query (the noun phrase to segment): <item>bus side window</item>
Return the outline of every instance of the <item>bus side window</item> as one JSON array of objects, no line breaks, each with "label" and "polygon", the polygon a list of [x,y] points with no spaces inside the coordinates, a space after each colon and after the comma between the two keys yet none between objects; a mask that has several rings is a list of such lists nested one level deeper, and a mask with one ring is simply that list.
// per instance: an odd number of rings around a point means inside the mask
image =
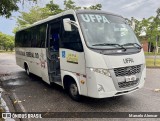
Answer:
[{"label": "bus side window", "polygon": [[40,47],[43,48],[45,47],[46,33],[47,24],[44,24],[40,26]]},{"label": "bus side window", "polygon": [[[69,32],[64,30],[64,28],[62,25],[62,36],[61,47],[64,48],[69,49],[80,52],[83,52],[83,48],[81,40],[78,29],[76,26],[72,25],[71,24],[72,29],[73,30]],[[73,15],[68,15],[70,16],[66,16],[63,18],[71,18],[69,19],[75,21],[75,20]]]},{"label": "bus side window", "polygon": [[37,28],[35,27],[32,28],[31,37],[31,47],[37,47]]},{"label": "bus side window", "polygon": [[46,27],[47,25],[46,24],[42,24],[36,27],[37,30],[36,33],[37,37],[36,38],[37,42],[37,46],[36,47],[40,48],[44,48],[45,46],[46,32]]}]

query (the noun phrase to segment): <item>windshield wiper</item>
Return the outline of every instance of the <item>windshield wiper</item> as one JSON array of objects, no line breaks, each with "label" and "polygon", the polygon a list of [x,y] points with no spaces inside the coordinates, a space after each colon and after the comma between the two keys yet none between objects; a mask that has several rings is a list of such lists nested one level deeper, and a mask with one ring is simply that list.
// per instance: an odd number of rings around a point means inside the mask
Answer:
[{"label": "windshield wiper", "polygon": [[[139,49],[143,48],[139,44],[136,43],[127,43],[122,45],[122,46],[133,45]],[[137,46],[135,46],[136,44]],[[137,47],[138,46],[138,47]]]},{"label": "windshield wiper", "polygon": [[91,46],[119,46],[122,50],[123,48],[125,52],[126,51],[126,47],[125,49],[122,45],[111,43],[104,43],[100,44],[95,44]]}]

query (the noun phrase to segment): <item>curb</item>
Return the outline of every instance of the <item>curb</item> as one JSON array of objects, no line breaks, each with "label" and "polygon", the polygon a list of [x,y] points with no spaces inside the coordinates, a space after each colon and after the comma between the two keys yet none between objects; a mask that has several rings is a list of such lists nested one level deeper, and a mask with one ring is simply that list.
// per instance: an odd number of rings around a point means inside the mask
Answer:
[{"label": "curb", "polygon": [[[21,102],[18,102],[19,100],[16,94],[14,93],[12,93],[9,97],[13,105],[16,112],[25,113],[27,112]],[[31,121],[31,120],[27,118],[26,119],[22,119],[21,117],[20,121]],[[17,103],[13,103],[16,101],[17,101]]]},{"label": "curb", "polygon": [[[1,116],[3,117],[4,121],[19,121],[19,119],[9,118],[5,118],[6,116],[6,114],[10,114],[11,112],[9,111],[12,110],[13,106],[13,104],[11,109],[11,103],[8,104],[8,103],[10,100],[6,92],[1,88],[0,89],[0,102],[1,102],[0,106],[2,110],[2,115]],[[10,109],[9,108],[10,106]]]},{"label": "curb", "polygon": [[[21,102],[18,102],[19,100],[16,94],[15,93],[11,93],[13,94],[9,96],[10,99],[14,105],[14,107],[16,110],[16,112],[26,112],[25,108],[24,107]],[[18,103],[13,103],[16,101]]]},{"label": "curb", "polygon": [[7,113],[10,112],[6,102],[5,101],[2,97],[3,97],[2,94],[3,96],[2,92],[3,94],[3,90],[4,89],[0,88],[0,103],[1,101],[0,105],[1,109],[5,112]]}]

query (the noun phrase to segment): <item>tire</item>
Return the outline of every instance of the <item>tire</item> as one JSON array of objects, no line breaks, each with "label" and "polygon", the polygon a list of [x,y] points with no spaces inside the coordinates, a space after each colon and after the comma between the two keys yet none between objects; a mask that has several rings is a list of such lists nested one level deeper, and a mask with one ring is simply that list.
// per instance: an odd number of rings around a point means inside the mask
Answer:
[{"label": "tire", "polygon": [[71,82],[69,85],[68,92],[69,90],[69,95],[72,99],[76,101],[80,101],[81,100],[81,96],[79,94],[78,88],[76,83],[75,82]]}]

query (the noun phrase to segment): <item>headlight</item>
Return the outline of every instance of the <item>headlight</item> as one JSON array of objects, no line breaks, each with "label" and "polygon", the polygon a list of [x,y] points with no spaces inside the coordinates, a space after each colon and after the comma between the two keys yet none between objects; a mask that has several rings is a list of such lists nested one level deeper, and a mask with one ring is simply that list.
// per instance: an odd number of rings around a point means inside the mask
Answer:
[{"label": "headlight", "polygon": [[92,68],[90,68],[91,71],[105,75],[111,77],[109,70],[105,69]]}]

